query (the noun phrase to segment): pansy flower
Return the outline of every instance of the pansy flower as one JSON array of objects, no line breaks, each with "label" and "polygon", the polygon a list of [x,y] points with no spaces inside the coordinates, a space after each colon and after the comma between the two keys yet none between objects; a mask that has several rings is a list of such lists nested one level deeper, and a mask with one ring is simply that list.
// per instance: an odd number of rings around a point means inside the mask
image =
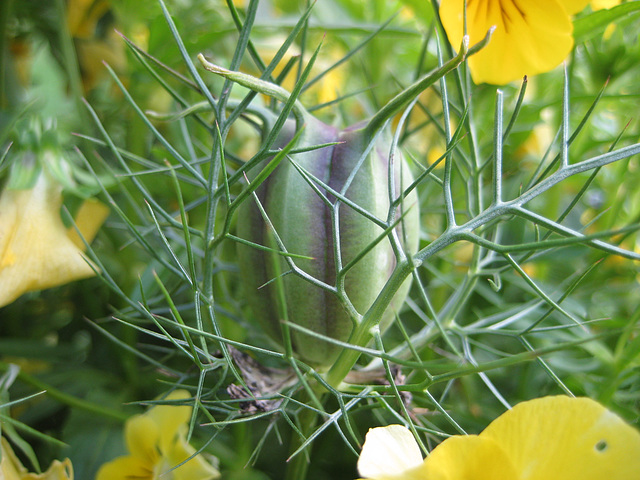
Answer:
[{"label": "pansy flower", "polygon": [[[574,45],[572,15],[579,12],[589,4],[589,0],[466,0],[467,31],[472,44],[482,39],[490,28],[496,27],[488,46],[467,60],[472,78],[475,83],[505,84],[511,81],[522,79],[526,75],[534,75],[552,70],[566,58]],[[464,31],[464,0],[441,0],[439,13],[450,42],[454,45],[460,44]],[[611,0],[607,2],[601,4],[611,5]]]},{"label": "pansy flower", "polygon": [[445,440],[423,460],[420,450],[410,431],[403,426],[393,425],[371,429],[367,434],[358,465],[359,474],[366,479],[380,480],[629,480],[637,478],[640,471],[640,433],[603,406],[587,398],[572,398],[564,396],[553,396],[522,402],[496,419],[479,435],[453,436]]},{"label": "pansy flower", "polygon": [[[61,219],[62,193],[62,186],[43,171],[31,189],[16,189],[5,187],[0,196],[0,307],[9,304],[26,292],[46,289],[95,275],[94,267],[83,255],[84,245],[74,227],[67,228]],[[87,242],[91,242],[109,213],[106,206],[94,200],[89,200],[82,205],[76,217],[76,226]]]},{"label": "pansy flower", "polygon": [[[186,441],[187,423],[191,415],[192,407],[185,405],[158,405],[143,414],[131,417],[125,424],[125,436],[129,455],[120,457],[103,465],[96,476],[96,480],[211,480],[219,478],[219,471],[201,454],[195,455],[197,450]],[[167,401],[189,399],[188,391],[176,390],[166,397]]]},{"label": "pansy flower", "polygon": [[9,443],[4,437],[0,437],[0,479],[5,480],[73,480],[73,469],[70,460],[66,459],[62,462],[55,460],[46,472],[40,474],[30,473],[22,464],[14,452]]}]

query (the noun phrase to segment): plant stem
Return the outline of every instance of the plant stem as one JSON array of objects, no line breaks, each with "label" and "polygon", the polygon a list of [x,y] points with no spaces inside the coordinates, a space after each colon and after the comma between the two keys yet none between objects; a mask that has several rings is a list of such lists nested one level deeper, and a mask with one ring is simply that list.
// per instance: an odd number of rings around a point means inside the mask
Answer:
[{"label": "plant stem", "polygon": [[[291,92],[278,85],[269,82],[241,72],[229,70],[223,67],[208,62],[202,54],[198,54],[198,59],[206,70],[214,73],[252,90],[269,96],[285,103],[291,98]],[[294,115],[298,118],[302,125],[309,115],[300,101],[296,99],[293,108]]]},{"label": "plant stem", "polygon": [[[301,436],[295,436],[297,432],[292,432],[292,438],[290,444],[290,454],[293,455],[304,443],[312,432],[318,420],[318,414],[315,410],[309,409],[305,409],[300,413]],[[304,451],[300,451],[296,455],[292,457],[288,464],[286,469],[285,480],[305,480],[310,461]]]},{"label": "plant stem", "polygon": [[469,38],[465,36],[461,45],[459,53],[453,58],[439,68],[415,82],[393,98],[373,116],[366,127],[366,138],[371,138],[386,124],[387,120],[396,114],[412,100],[442,77],[456,68],[464,61],[469,49]]},{"label": "plant stem", "polygon": [[[363,347],[367,345],[372,337],[372,330],[378,327],[379,322],[398,289],[415,268],[413,264],[409,259],[397,264],[396,268],[369,310],[363,315],[361,323],[357,326],[349,340],[349,344],[359,347]],[[344,349],[340,354],[336,361],[326,374],[325,378],[328,384],[337,388],[355,364],[360,356],[361,352],[353,349]]]},{"label": "plant stem", "polygon": [[[350,338],[349,343],[356,346],[365,346],[372,339],[372,332],[378,325],[379,320],[389,305],[398,289],[414,269],[414,264],[409,260],[399,263],[383,289],[373,304],[362,318],[362,320]],[[300,431],[301,435],[291,441],[291,454],[297,453],[287,466],[285,480],[305,480],[309,463],[307,457],[299,450],[313,432],[319,417],[318,411],[311,409],[306,409],[299,415]],[[333,387],[337,387],[351,370],[360,356],[360,352],[352,349],[344,349],[325,376],[327,383]],[[324,395],[321,391],[317,391],[318,396]],[[321,385],[316,384],[319,390]]]}]

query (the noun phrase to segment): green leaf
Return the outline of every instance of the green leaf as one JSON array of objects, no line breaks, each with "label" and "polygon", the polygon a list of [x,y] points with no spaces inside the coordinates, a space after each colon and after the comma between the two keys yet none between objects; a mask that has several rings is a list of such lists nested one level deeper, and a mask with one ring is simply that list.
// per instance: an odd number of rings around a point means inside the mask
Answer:
[{"label": "green leaf", "polygon": [[415,16],[419,18],[425,25],[429,25],[434,19],[434,13],[432,3],[420,0],[401,0],[401,3],[414,12]]},{"label": "green leaf", "polygon": [[635,1],[622,4],[610,9],[605,9],[596,11],[588,15],[579,18],[574,21],[574,39],[576,44],[580,44],[602,33],[607,26],[617,20],[640,12],[640,2]]}]

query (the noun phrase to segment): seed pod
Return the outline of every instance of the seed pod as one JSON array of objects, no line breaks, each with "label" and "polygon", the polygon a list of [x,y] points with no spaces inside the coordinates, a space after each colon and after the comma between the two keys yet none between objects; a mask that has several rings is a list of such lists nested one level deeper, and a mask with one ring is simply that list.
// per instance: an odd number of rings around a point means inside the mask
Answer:
[{"label": "seed pod", "polygon": [[[385,230],[378,223],[385,223],[390,216],[390,202],[397,200],[412,182],[410,171],[400,152],[396,151],[390,169],[390,136],[384,126],[390,118],[426,88],[461,62],[469,50],[466,38],[458,55],[430,75],[422,78],[395,97],[368,122],[341,131],[323,123],[309,114],[297,100],[292,104],[297,125],[305,125],[296,145],[299,152],[284,159],[255,192],[274,229],[269,226],[255,202],[244,202],[238,217],[238,235],[255,244],[272,248],[273,252],[239,244],[238,253],[240,272],[249,305],[270,336],[280,343],[288,336],[294,353],[317,368],[331,366],[343,348],[320,337],[327,337],[347,343],[358,320],[373,304],[396,266],[396,256],[388,235],[395,235],[404,251],[412,254],[418,247],[419,219],[417,200],[414,190],[404,197],[394,213],[396,218],[403,217],[394,229],[372,247]],[[199,59],[206,69],[251,89],[289,103],[290,94],[278,86],[239,72],[234,72],[212,64],[199,55]],[[410,289],[410,276],[396,291],[378,322],[381,330],[389,326]],[[306,256],[295,260],[295,273],[279,252],[280,248],[276,235],[288,253]],[[280,146],[287,144],[294,136],[295,129],[292,120],[280,133]],[[282,326],[284,319],[313,333]],[[357,260],[345,274],[340,270]],[[315,149],[311,147],[327,144],[333,145]]]},{"label": "seed pod", "polygon": [[[382,228],[339,200],[322,186],[316,185],[323,198],[308,183],[292,162],[336,192],[343,192],[349,180],[344,197],[381,220],[386,220],[389,212],[389,137],[377,141],[365,159],[360,162],[368,144],[362,125],[341,131],[308,117],[299,148],[341,141],[336,145],[290,156],[292,161],[284,160],[256,192],[277,234],[289,253],[307,256],[312,259],[295,260],[296,265],[305,273],[329,286],[335,286],[337,281],[336,246],[333,241],[338,237],[341,266],[347,265],[383,233]],[[272,280],[291,269],[280,255],[239,244],[238,250],[240,271],[249,303],[255,315],[272,337],[282,341],[282,307],[286,308],[286,318],[291,322],[321,335],[347,342],[355,324],[335,293],[324,289],[295,274],[284,275],[280,284]],[[390,242],[386,237],[363,256],[344,276],[344,289],[355,310],[361,314],[369,308],[393,271],[396,261]],[[291,328],[291,340],[294,351],[303,359],[315,365],[330,365],[342,348]],[[238,235],[257,244],[277,248],[267,225],[255,202],[246,202],[239,213]],[[416,195],[410,193],[397,210],[397,215],[406,214],[396,229],[399,238],[405,239],[404,249],[413,253],[418,245],[419,218]],[[394,163],[394,198],[412,182],[408,166],[398,151]],[[410,278],[399,289],[380,322],[382,330],[387,327],[402,304],[410,287]],[[278,304],[280,287],[284,295],[284,304]],[[333,221],[332,209],[337,212],[338,222]]]}]

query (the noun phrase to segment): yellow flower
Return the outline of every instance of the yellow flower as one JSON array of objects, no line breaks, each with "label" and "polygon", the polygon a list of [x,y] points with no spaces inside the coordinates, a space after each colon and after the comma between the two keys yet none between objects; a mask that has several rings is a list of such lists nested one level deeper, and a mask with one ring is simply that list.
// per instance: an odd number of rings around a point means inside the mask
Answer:
[{"label": "yellow flower", "polygon": [[66,459],[62,462],[55,460],[46,472],[39,474],[29,473],[16,456],[7,440],[3,436],[0,439],[0,453],[1,457],[0,466],[0,480],[73,480],[73,472],[72,465],[69,459]]},{"label": "yellow flower", "polygon": [[[570,15],[580,11],[588,4],[588,0],[538,0],[534,1],[512,0],[466,0],[467,30],[472,44],[482,39],[491,26],[496,28],[489,45],[468,60],[471,76],[475,83],[505,84],[511,81],[521,79],[526,75],[534,75],[552,70],[565,59],[573,47],[573,26]],[[442,22],[450,41],[454,45],[459,45],[464,32],[463,11],[463,0],[442,0],[439,11]]]},{"label": "yellow flower", "polygon": [[69,0],[67,6],[67,23],[69,31],[73,37],[80,38],[88,38],[92,37],[99,21],[109,10],[110,6],[108,0]]},{"label": "yellow flower", "polygon": [[[307,99],[320,105],[337,99],[339,95],[346,93],[343,88],[346,83],[344,66],[340,66],[333,69],[323,76],[322,80],[315,83],[306,94]],[[318,75],[344,56],[342,49],[338,45],[327,44],[323,50],[324,55],[316,60],[311,72],[311,77]],[[282,37],[271,37],[258,44],[258,50],[265,63],[269,64],[282,44]],[[291,59],[300,55],[300,49],[294,45],[290,47],[287,52],[277,65],[272,75],[276,77],[281,74],[284,67]],[[281,84],[284,88],[290,91],[294,88],[296,80],[297,65],[286,75]]]},{"label": "yellow flower", "polygon": [[121,38],[114,30],[114,25],[109,24],[102,34],[97,26],[106,20],[111,8],[111,2],[107,0],[68,0],[66,12],[68,30],[74,40],[80,67],[83,84],[85,91],[89,91],[94,88],[105,75],[106,71],[103,62],[107,63],[117,72],[123,72],[126,67],[126,58],[124,44]]},{"label": "yellow flower", "polygon": [[[68,229],[64,226],[60,214],[62,202],[62,187],[42,172],[33,188],[20,190],[5,188],[0,197],[0,307],[9,304],[26,292],[50,288],[95,275],[91,262],[84,258],[82,254],[84,246],[73,227]],[[84,238],[89,242],[93,239],[97,231],[108,215],[108,207],[96,201],[88,201],[81,207],[76,223]]]},{"label": "yellow flower", "polygon": [[[146,413],[130,417],[125,426],[125,436],[129,455],[120,457],[103,465],[96,476],[96,480],[208,480],[220,478],[219,472],[199,454],[192,458],[196,451],[185,439],[186,424],[191,415],[191,406],[180,406],[162,405],[153,407]],[[166,400],[180,400],[189,398],[188,391],[178,390],[168,396]]]},{"label": "yellow flower", "polygon": [[592,10],[608,9],[612,8],[620,4],[622,0],[593,0],[590,2]]},{"label": "yellow flower", "polygon": [[410,431],[403,426],[393,425],[371,429],[367,434],[358,465],[358,471],[363,478],[379,480],[630,480],[637,477],[640,470],[640,433],[598,403],[587,398],[572,398],[564,396],[542,398],[521,403],[496,419],[480,435],[452,436],[443,442],[423,461],[418,447]]}]

